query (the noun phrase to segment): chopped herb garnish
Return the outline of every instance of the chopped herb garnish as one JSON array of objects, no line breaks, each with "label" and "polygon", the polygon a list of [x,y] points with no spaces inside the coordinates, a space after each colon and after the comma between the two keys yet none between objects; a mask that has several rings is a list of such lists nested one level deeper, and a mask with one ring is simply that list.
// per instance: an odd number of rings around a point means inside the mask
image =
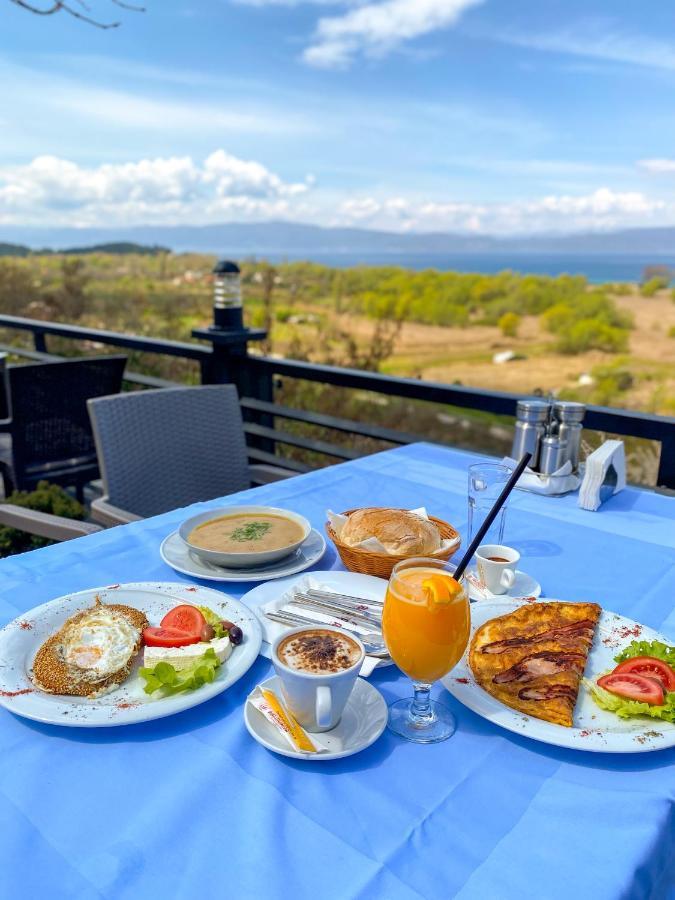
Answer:
[{"label": "chopped herb garnish", "polygon": [[243,542],[259,540],[272,528],[271,524],[266,522],[252,522],[234,530],[230,535],[231,539],[238,542]]}]

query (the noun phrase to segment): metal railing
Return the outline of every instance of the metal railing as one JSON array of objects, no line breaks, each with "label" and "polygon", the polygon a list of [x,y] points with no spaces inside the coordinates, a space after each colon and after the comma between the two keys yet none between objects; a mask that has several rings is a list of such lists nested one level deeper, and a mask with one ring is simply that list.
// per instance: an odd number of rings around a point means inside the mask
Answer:
[{"label": "metal railing", "polygon": [[[104,344],[139,352],[190,359],[199,363],[201,383],[235,382],[239,389],[251,459],[263,462],[278,462],[277,444],[298,448],[336,460],[352,459],[362,455],[358,449],[290,431],[277,425],[277,420],[295,422],[395,445],[430,439],[422,434],[413,434],[378,425],[305,409],[298,409],[275,402],[275,379],[283,377],[318,383],[338,388],[355,389],[394,398],[428,402],[499,415],[515,416],[516,401],[526,395],[492,391],[386,375],[365,371],[255,355],[247,352],[247,332],[227,333],[210,330],[196,330],[193,335],[211,341],[211,346],[145,337],[0,314],[0,328],[29,332],[33,337],[35,350],[0,344],[0,350],[33,359],[61,358],[48,351],[47,336]],[[589,405],[584,422],[586,429],[659,442],[661,446],[657,484],[669,488],[675,488],[675,419],[633,411]],[[177,382],[128,371],[124,380],[141,387],[167,387]],[[307,462],[284,458],[283,465],[302,473],[312,467]]]}]

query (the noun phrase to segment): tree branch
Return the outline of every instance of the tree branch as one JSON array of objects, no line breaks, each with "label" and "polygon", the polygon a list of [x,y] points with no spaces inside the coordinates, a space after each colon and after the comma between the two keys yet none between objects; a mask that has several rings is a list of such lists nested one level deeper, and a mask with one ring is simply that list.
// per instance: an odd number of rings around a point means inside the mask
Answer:
[{"label": "tree branch", "polygon": [[[104,30],[112,29],[119,27],[121,23],[117,21],[111,22],[102,22],[88,14],[92,7],[84,0],[54,0],[46,7],[35,6],[31,0],[9,0],[14,4],[34,14],[42,16],[48,16],[59,12],[63,12],[79,20]],[[113,5],[123,9],[138,12],[145,12],[145,7],[140,6],[120,0],[109,0]],[[72,4],[73,2],[78,4],[85,12],[75,9]]]}]

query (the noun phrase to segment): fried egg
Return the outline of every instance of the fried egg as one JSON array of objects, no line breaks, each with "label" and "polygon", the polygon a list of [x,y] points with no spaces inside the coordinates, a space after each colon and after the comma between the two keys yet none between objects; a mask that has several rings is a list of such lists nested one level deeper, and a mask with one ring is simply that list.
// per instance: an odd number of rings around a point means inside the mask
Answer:
[{"label": "fried egg", "polygon": [[33,679],[38,687],[49,692],[68,695],[97,696],[121,683],[128,676],[134,657],[140,648],[142,632],[149,622],[143,612],[123,605],[104,605],[98,599],[94,607],[83,611],[68,619],[57,633],[51,636],[39,649],[33,665]]}]

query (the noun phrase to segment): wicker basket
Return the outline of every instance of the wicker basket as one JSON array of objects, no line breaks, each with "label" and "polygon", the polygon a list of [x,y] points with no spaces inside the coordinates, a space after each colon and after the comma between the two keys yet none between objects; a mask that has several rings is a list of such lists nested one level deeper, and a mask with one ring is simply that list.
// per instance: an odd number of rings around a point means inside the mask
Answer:
[{"label": "wicker basket", "polygon": [[[408,557],[373,551],[346,545],[338,537],[328,521],[325,526],[328,537],[334,544],[343,563],[348,570],[387,579],[389,578],[394,565]],[[428,517],[435,524],[444,540],[451,540],[456,539],[456,543],[445,551],[433,554],[434,559],[449,560],[460,547],[460,535],[450,524],[434,516]],[[343,515],[348,516],[356,509],[344,511]]]}]

